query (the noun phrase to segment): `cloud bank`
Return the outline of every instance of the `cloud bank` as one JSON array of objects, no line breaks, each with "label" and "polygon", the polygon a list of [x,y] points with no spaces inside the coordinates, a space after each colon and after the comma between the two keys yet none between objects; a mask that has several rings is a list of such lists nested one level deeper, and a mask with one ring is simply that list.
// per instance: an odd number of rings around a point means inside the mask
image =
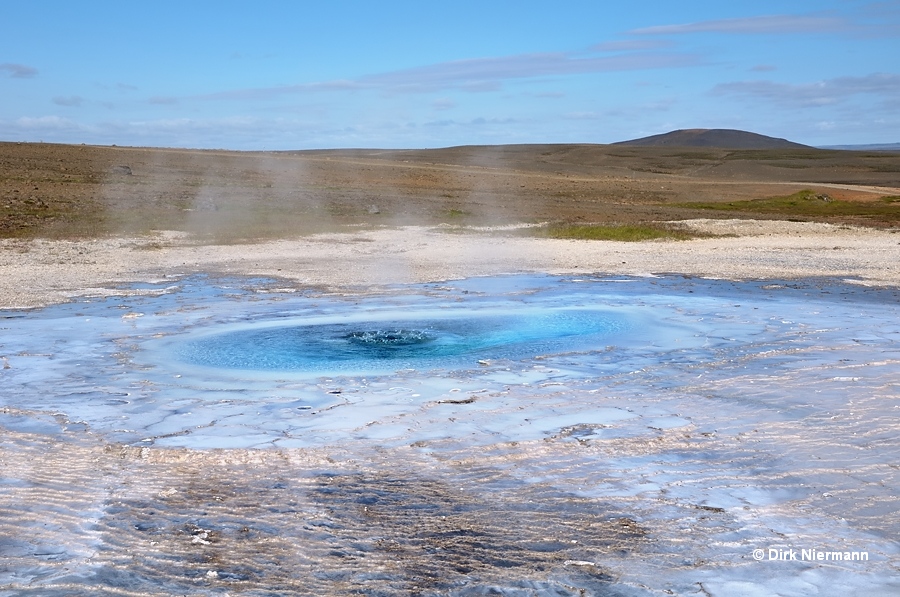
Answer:
[{"label": "cloud bank", "polygon": [[609,55],[597,55],[598,49],[606,52],[656,47],[660,44],[633,42],[616,42],[607,48],[603,43],[587,53],[564,52],[524,54],[451,61],[369,75],[350,80],[346,79],[266,88],[235,90],[206,95],[201,99],[262,99],[281,95],[335,91],[379,90],[391,93],[424,93],[451,90],[475,92],[496,91],[507,81],[531,78],[636,70],[645,70],[694,66],[702,63],[702,59],[694,54],[674,52],[652,52],[634,51]]},{"label": "cloud bank", "polygon": [[657,26],[635,29],[629,32],[636,35],[664,35],[698,33],[762,34],[810,33],[832,32],[849,29],[851,25],[846,19],[833,16],[801,15],[767,15],[762,16],[714,20],[689,23]]},{"label": "cloud bank", "polygon": [[811,107],[833,105],[857,95],[874,95],[885,100],[900,99],[900,75],[889,73],[874,73],[864,76],[854,76],[840,77],[813,83],[801,84],[791,84],[768,81],[748,81],[725,83],[715,86],[711,92],[715,95],[732,95],[752,99],[762,99],[778,104],[796,107]]}]

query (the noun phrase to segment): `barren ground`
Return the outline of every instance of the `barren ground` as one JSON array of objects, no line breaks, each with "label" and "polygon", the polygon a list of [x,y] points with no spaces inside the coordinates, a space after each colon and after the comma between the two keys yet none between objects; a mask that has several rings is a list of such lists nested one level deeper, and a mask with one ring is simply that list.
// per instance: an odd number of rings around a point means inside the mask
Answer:
[{"label": "barren ground", "polygon": [[[178,230],[231,242],[288,237],[325,230],[338,231],[349,225],[369,227],[443,223],[473,225],[549,222],[636,223],[712,217],[777,217],[756,211],[726,214],[675,205],[687,202],[727,202],[787,195],[806,188],[834,199],[864,203],[900,193],[900,156],[891,153],[808,150],[741,150],[570,145],[475,147],[406,151],[350,150],[263,153],[1,143],[0,148],[0,236],[68,238],[147,233],[156,230]],[[896,226],[898,217],[892,212],[876,217],[850,213],[838,215],[800,216],[796,219],[882,227]]]},{"label": "barren ground", "polygon": [[[741,150],[569,145],[473,147],[407,151],[351,150],[262,153],[1,143],[0,156],[0,307],[28,307],[62,300],[113,283],[203,272],[270,275],[307,285],[364,286],[529,271],[545,272],[674,273],[736,278],[826,276],[854,277],[879,285],[900,283],[897,223],[900,212],[900,156],[891,153],[808,150]],[[552,239],[534,233],[545,223],[673,227],[699,237],[693,240],[632,243]],[[790,202],[773,211],[764,200],[806,190],[818,197],[793,214]]]}]

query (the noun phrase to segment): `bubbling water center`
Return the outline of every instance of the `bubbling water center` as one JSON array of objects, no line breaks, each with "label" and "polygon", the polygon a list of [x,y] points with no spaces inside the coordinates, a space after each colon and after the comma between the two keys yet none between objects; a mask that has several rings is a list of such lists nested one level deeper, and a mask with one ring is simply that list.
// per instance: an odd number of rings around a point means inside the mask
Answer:
[{"label": "bubbling water center", "polygon": [[629,328],[628,318],[608,310],[577,308],[537,308],[524,306],[519,308],[468,310],[463,308],[405,313],[401,320],[396,314],[367,316],[362,319],[349,315],[328,318],[304,317],[287,322],[280,321],[239,325],[229,331],[208,333],[174,347],[174,354],[187,363],[229,369],[324,374],[368,373],[383,374],[406,368],[456,368],[470,366],[477,360],[526,358],[545,353],[594,348],[605,338],[620,334]]},{"label": "bubbling water center", "polygon": [[[0,424],[6,432],[4,524],[34,527],[40,516],[76,516],[60,503],[98,512],[91,523],[41,531],[40,545],[56,545],[52,562],[16,542],[0,544],[13,572],[0,574],[0,590],[74,591],[120,582],[112,571],[124,566],[114,545],[126,544],[146,562],[127,587],[163,593],[260,589],[323,595],[368,589],[399,595],[426,577],[435,594],[579,594],[651,595],[663,591],[679,593],[802,595],[807,588],[885,595],[900,587],[897,580],[900,526],[897,415],[900,404],[900,294],[832,280],[730,282],[669,276],[623,277],[505,276],[340,292],[298,288],[270,279],[196,277],[123,287],[100,296],[28,312],[3,312]],[[772,548],[867,552],[863,563],[756,562],[750,554]],[[54,465],[67,480],[45,505],[18,493]],[[64,466],[35,447],[50,442],[66,454]],[[191,563],[177,569],[161,550],[167,545]],[[190,550],[215,550],[216,569],[208,566]],[[287,510],[250,504],[291,503]],[[312,565],[317,574],[289,574]]]}]

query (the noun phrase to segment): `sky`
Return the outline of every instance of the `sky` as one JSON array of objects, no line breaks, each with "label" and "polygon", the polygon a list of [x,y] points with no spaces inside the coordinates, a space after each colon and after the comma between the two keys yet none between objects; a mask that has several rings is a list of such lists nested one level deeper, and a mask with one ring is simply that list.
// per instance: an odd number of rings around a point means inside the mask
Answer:
[{"label": "sky", "polygon": [[0,140],[110,145],[271,150],[355,147],[376,148],[418,148],[476,144],[543,143],[609,143],[687,128],[739,128],[816,146],[900,142],[900,0],[875,2],[850,0],[608,1],[459,0],[437,3],[417,1],[210,1],[0,0]]}]

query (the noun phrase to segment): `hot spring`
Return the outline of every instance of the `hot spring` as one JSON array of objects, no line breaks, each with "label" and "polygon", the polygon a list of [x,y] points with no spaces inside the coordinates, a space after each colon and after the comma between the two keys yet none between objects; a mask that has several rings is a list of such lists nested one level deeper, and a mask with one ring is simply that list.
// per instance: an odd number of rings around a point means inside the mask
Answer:
[{"label": "hot spring", "polygon": [[[148,594],[613,595],[703,594],[714,595],[898,594],[900,565],[900,438],[900,296],[895,289],[876,289],[841,280],[725,281],[670,276],[608,277],[505,276],[428,284],[326,291],[269,279],[198,277],[124,286],[44,309],[2,312],[0,342],[0,595]],[[815,553],[848,554],[847,559],[816,559]]]},{"label": "hot spring", "polygon": [[228,331],[209,332],[173,347],[173,353],[186,363],[217,368],[338,375],[352,373],[384,374],[398,369],[423,368],[456,368],[470,366],[479,360],[528,358],[542,354],[596,348],[635,327],[634,317],[608,310],[577,308],[536,308],[524,307],[518,309],[470,311],[458,309],[406,313],[399,320],[396,313],[371,316],[303,317],[290,320],[232,326]]}]

